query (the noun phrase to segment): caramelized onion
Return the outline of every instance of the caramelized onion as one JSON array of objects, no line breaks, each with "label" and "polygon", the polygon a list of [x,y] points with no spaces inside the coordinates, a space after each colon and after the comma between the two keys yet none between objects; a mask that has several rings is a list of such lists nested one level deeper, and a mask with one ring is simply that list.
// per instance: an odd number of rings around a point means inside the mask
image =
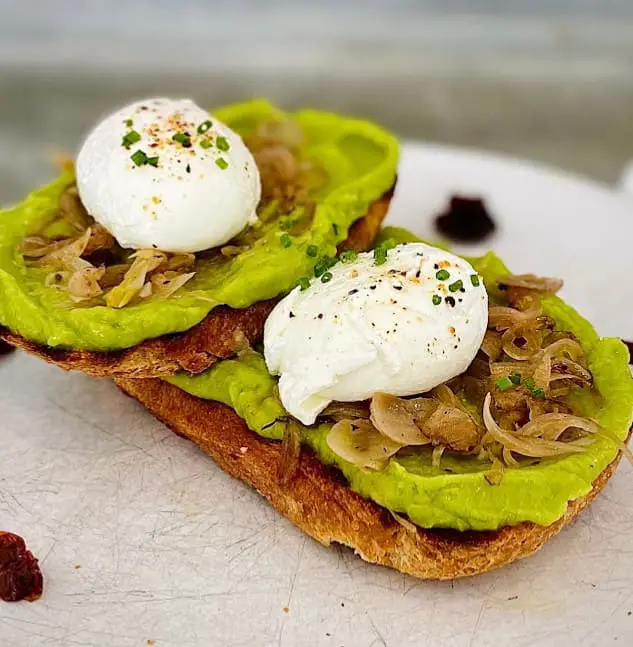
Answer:
[{"label": "caramelized onion", "polygon": [[426,421],[423,425],[422,430],[434,446],[440,445],[457,452],[470,452],[479,444],[480,436],[473,420],[467,413],[458,408],[446,406],[440,406]]},{"label": "caramelized onion", "polygon": [[105,271],[104,267],[87,267],[74,272],[70,277],[67,287],[71,300],[78,302],[94,298],[102,294],[103,290],[99,283]]},{"label": "caramelized onion", "polygon": [[[502,344],[503,350],[510,358],[520,361],[525,361],[533,358],[540,351],[542,338],[540,332],[533,327],[529,322],[521,322],[506,330],[502,336]],[[519,346],[516,342],[518,339],[523,340],[523,345]]]},{"label": "caramelized onion", "polygon": [[489,329],[485,334],[481,347],[481,349],[488,357],[491,362],[495,362],[499,357],[503,349],[503,342],[500,334]]},{"label": "caramelized onion", "polygon": [[441,458],[446,448],[444,445],[438,445],[433,448],[432,454],[432,458],[431,463],[433,468],[440,469],[441,465]]},{"label": "caramelized onion", "polygon": [[52,240],[40,235],[34,235],[24,238],[20,247],[20,251],[26,258],[40,258],[65,247],[69,244],[67,240]]},{"label": "caramelized onion", "polygon": [[514,326],[527,321],[534,320],[540,315],[540,312],[522,312],[514,308],[502,306],[493,306],[489,308],[489,327],[494,328],[498,331],[506,330]]},{"label": "caramelized onion", "polygon": [[[489,436],[495,441],[500,443],[506,451],[519,454],[523,456],[539,458],[543,457],[563,455],[573,453],[584,452],[585,444],[577,441],[569,442],[563,442],[519,435],[501,428],[494,419],[490,409],[492,397],[489,392],[484,400],[483,417],[484,423]],[[540,419],[536,418],[532,422],[536,423]]]},{"label": "caramelized onion", "polygon": [[102,225],[95,223],[88,228],[90,235],[82,254],[87,256],[97,251],[108,250],[112,248],[115,242],[112,236]]},{"label": "caramelized onion", "polygon": [[322,417],[326,417],[334,419],[336,421],[348,419],[357,419],[361,418],[365,419],[369,419],[370,413],[369,403],[365,401],[359,402],[331,402],[320,415]]},{"label": "caramelized onion", "polygon": [[44,281],[45,286],[60,289],[64,288],[70,276],[70,272],[66,271],[55,271],[57,272],[52,272],[47,275]]},{"label": "caramelized onion", "polygon": [[166,255],[156,250],[139,250],[131,256],[133,262],[120,284],[113,288],[105,297],[106,304],[111,307],[120,308],[128,304],[143,288],[147,274],[157,268],[160,264],[166,260]]},{"label": "caramelized onion", "polygon": [[562,280],[557,278],[539,277],[533,274],[523,274],[521,275],[513,275],[502,278],[498,282],[501,288],[502,286],[521,288],[537,292],[554,294],[560,290],[563,284]]},{"label": "caramelized onion", "polygon": [[152,275],[151,282],[153,289],[153,297],[160,299],[165,299],[172,295],[194,277],[195,272],[184,274],[172,271],[169,271]]},{"label": "caramelized onion", "polygon": [[391,514],[398,523],[409,532],[413,533],[417,533],[418,527],[408,519],[390,510]]},{"label": "caramelized onion", "polygon": [[293,478],[297,471],[299,464],[301,448],[301,442],[299,428],[297,424],[294,420],[289,420],[286,424],[282,444],[282,451],[279,466],[279,478],[282,485],[287,485]]},{"label": "caramelized onion", "polygon": [[385,393],[376,393],[372,398],[370,405],[371,421],[377,430],[393,441],[402,445],[423,445],[429,443],[429,439],[422,433],[415,420],[416,413],[415,405],[404,399]]},{"label": "caramelized onion", "polygon": [[382,434],[367,420],[360,419],[354,420],[344,420],[335,424],[329,432],[326,440],[329,447],[336,455],[360,468],[380,469],[384,467],[389,458],[401,449],[402,445],[393,441]]},{"label": "caramelized onion", "polygon": [[82,232],[91,225],[91,219],[83,205],[79,197],[76,185],[66,189],[61,195],[59,199],[59,206],[62,218],[74,229],[78,232]]},{"label": "caramelized onion", "polygon": [[517,432],[522,436],[527,437],[540,437],[546,440],[558,440],[566,430],[571,428],[578,429],[590,434],[596,434],[599,430],[599,426],[594,421],[577,416],[563,413],[546,413],[533,419],[529,422]]},{"label": "caramelized onion", "polygon": [[36,265],[41,266],[49,266],[74,271],[93,266],[90,263],[81,258],[88,243],[91,233],[89,228],[82,235],[74,239],[65,241],[66,244],[58,247],[42,256],[36,261]]},{"label": "caramelized onion", "polygon": [[572,339],[564,338],[556,341],[545,348],[544,353],[553,358],[557,357],[566,356],[572,360],[582,365],[586,364],[585,354],[578,342]]},{"label": "caramelized onion", "polygon": [[118,264],[105,267],[105,271],[103,276],[100,281],[100,283],[104,289],[116,286],[120,283],[131,266],[128,264]]}]

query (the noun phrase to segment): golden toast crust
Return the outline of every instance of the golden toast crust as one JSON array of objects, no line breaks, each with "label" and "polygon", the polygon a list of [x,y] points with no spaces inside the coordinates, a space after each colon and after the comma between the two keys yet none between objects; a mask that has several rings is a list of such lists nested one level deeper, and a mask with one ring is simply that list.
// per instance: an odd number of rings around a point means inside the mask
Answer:
[{"label": "golden toast crust", "polygon": [[446,580],[485,572],[534,553],[550,538],[571,522],[602,489],[614,472],[620,459],[619,455],[594,481],[593,488],[586,497],[569,502],[565,516],[547,527],[526,523],[489,532],[461,532],[445,530],[406,529],[385,509],[353,492],[337,470],[324,466],[311,451],[303,449],[297,472],[285,488],[277,476],[282,443],[267,441],[251,432],[233,410],[222,404],[197,398],[161,380],[140,380],[116,378],[115,383],[126,393],[136,399],[176,433],[195,442],[218,463],[224,471],[257,489],[273,507],[306,533],[325,545],[335,542],[351,547],[366,561],[383,565],[420,578]]},{"label": "golden toast crust", "polygon": [[[264,324],[276,301],[274,299],[256,303],[247,308],[238,310],[225,306],[215,308],[197,325],[185,332],[147,340],[132,348],[114,352],[101,352],[52,348],[29,341],[5,328],[0,326],[0,339],[35,355],[66,370],[78,370],[96,376],[125,376],[137,378],[157,377],[171,375],[181,370],[196,374],[206,370],[218,359],[230,357],[233,353],[233,346],[236,330],[241,330],[252,345],[263,337]],[[393,187],[379,199],[372,203],[364,217],[354,223],[350,229],[348,237],[339,247],[364,251],[370,248],[388,209],[393,193]]]}]

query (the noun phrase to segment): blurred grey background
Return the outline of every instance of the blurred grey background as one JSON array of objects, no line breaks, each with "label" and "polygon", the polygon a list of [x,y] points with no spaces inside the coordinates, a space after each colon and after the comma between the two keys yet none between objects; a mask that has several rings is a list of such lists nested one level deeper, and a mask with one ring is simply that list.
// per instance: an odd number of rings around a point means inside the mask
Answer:
[{"label": "blurred grey background", "polygon": [[565,167],[612,183],[633,152],[633,0],[383,0],[230,0],[0,0],[0,201],[11,201],[53,174],[47,160],[51,148],[74,150],[85,132],[99,115],[130,99],[157,94],[190,96],[208,107],[257,95],[266,96],[288,108],[310,105],[367,116],[407,137],[482,147]]}]

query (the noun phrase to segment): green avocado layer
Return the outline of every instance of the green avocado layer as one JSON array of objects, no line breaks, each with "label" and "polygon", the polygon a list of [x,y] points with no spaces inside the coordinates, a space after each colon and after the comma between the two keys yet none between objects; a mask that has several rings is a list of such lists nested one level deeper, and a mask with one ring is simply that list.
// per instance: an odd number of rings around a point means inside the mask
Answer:
[{"label": "green avocado layer", "polygon": [[[264,101],[258,100],[214,111],[215,116],[244,137],[263,121],[292,118],[303,130],[305,142],[301,151],[304,157],[315,161],[325,172],[328,180],[311,196],[318,206],[308,231],[293,237],[293,244],[287,248],[280,244],[281,228],[277,218],[247,232],[249,248],[233,259],[218,255],[197,262],[197,275],[173,297],[162,301],[147,301],[121,309],[73,306],[61,291],[43,286],[48,271],[26,266],[18,248],[24,237],[37,231],[51,219],[61,193],[75,178],[67,171],[53,182],[29,195],[22,203],[0,213],[0,324],[30,340],[49,346],[104,351],[128,348],[146,339],[188,330],[203,319],[213,307],[223,303],[235,308],[244,308],[258,301],[277,296],[290,290],[301,276],[311,274],[316,259],[306,256],[307,245],[317,245],[321,254],[334,255],[337,244],[344,240],[351,224],[366,213],[369,205],[394,185],[399,146],[393,136],[372,123],[310,110],[287,115]],[[304,211],[300,208],[283,218],[288,222],[300,217]]]},{"label": "green avocado layer", "polygon": [[[354,491],[393,511],[406,514],[413,522],[425,528],[444,527],[460,530],[491,530],[528,521],[543,525],[550,525],[564,514],[568,501],[584,496],[590,491],[593,481],[616,456],[618,450],[614,443],[602,437],[597,438],[584,453],[543,460],[537,465],[506,469],[500,484],[492,486],[483,478],[490,465],[476,460],[446,456],[442,458],[441,470],[431,466],[430,452],[391,460],[384,471],[364,471],[342,460],[331,451],[325,441],[330,425],[324,424],[317,427],[302,428],[302,441],[313,449],[322,462],[339,467]],[[600,339],[591,325],[558,297],[549,297],[544,300],[544,310],[555,319],[559,328],[575,333],[585,350],[601,401],[586,397],[584,414],[594,418],[615,437],[624,441],[633,418],[633,381],[628,366],[628,352],[623,343],[615,339]],[[234,408],[254,432],[269,438],[282,438],[284,427],[280,419],[287,415],[278,399],[275,379],[269,375],[262,357],[253,351],[238,359],[221,362],[201,376],[191,377],[182,373],[167,380],[197,397],[220,401]],[[468,259],[482,276],[490,291],[497,278],[509,274],[501,259],[490,253],[478,259]],[[401,242],[412,241],[413,237],[402,230],[387,228],[382,236]]]}]

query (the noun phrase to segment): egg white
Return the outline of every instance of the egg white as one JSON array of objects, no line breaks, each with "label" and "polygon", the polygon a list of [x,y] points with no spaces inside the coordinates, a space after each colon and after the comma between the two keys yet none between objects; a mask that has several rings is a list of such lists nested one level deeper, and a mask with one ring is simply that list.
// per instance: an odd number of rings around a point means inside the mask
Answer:
[{"label": "egg white", "polygon": [[[332,279],[327,283],[315,278],[307,290],[295,289],[277,305],[267,320],[264,338],[265,359],[270,372],[279,376],[279,391],[282,402],[288,412],[305,424],[313,424],[320,412],[332,401],[352,401],[369,399],[377,391],[402,396],[423,393],[465,371],[476,355],[486,331],[488,312],[488,298],[484,285],[470,264],[455,255],[422,243],[399,245],[390,251],[385,264],[377,265],[372,252],[361,254],[353,264],[340,263],[331,269]],[[449,278],[440,281],[436,275],[441,269],[449,273]]]},{"label": "egg white", "polygon": [[[79,152],[76,162],[77,187],[82,201],[89,213],[112,234],[123,247],[139,249],[153,247],[170,252],[196,252],[224,244],[253,222],[261,191],[259,173],[253,157],[238,134],[191,101],[154,98],[133,103],[104,118],[88,135]],[[140,150],[148,157],[158,156],[157,165],[136,165],[131,156]],[[122,138],[131,131],[138,133],[142,139],[125,148]],[[172,138],[177,133],[187,133],[191,138],[191,147],[186,147]],[[218,137],[224,137],[230,146],[227,152],[217,146]],[[209,119],[213,125],[205,132],[200,134],[197,129]],[[200,144],[206,138],[212,145],[204,149]]]}]

